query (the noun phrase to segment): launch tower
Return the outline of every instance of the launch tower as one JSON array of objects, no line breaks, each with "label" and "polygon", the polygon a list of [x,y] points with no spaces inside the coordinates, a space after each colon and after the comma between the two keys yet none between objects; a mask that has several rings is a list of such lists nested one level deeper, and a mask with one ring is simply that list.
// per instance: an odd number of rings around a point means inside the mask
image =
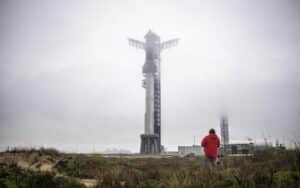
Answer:
[{"label": "launch tower", "polygon": [[221,146],[223,147],[221,147],[223,151],[220,152],[224,155],[227,153],[227,149],[229,142],[229,135],[228,120],[227,116],[222,116],[220,121],[221,137]]},{"label": "launch tower", "polygon": [[146,91],[146,103],[144,129],[144,134],[141,135],[141,141],[140,154],[159,154],[161,151],[161,99],[160,62],[160,54],[163,50],[174,46],[178,43],[178,39],[175,39],[160,43],[160,37],[156,34],[150,30],[145,36],[145,42],[140,41],[133,39],[129,38],[129,44],[135,48],[144,50],[146,55],[145,62],[143,66],[143,73],[145,78],[143,81],[143,86]]}]

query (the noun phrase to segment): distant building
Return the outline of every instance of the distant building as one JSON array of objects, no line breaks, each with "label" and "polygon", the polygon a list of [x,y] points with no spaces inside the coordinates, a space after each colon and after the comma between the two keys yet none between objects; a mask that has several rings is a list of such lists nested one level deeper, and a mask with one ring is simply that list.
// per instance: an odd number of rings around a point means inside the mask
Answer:
[{"label": "distant building", "polygon": [[[230,155],[250,155],[254,153],[254,144],[252,143],[236,143],[232,144],[228,144],[224,146],[221,147],[220,151],[221,151],[220,155],[225,155],[223,154]],[[224,152],[226,153],[223,153]]]},{"label": "distant building", "polygon": [[194,145],[190,146],[178,146],[178,152],[180,156],[187,156],[185,155],[193,154],[197,156],[200,156],[204,155],[202,147],[199,145]]},{"label": "distant building", "polygon": [[264,143],[260,142],[259,141],[255,143],[255,148],[254,149],[255,151],[259,151],[269,149],[274,147],[272,142],[270,141],[265,140]]}]

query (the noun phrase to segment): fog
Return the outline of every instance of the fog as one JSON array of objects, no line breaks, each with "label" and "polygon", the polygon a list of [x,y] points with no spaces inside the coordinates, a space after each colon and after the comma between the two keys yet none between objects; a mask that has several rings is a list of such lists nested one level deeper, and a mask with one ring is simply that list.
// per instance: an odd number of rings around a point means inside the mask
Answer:
[{"label": "fog", "polygon": [[197,0],[175,1],[102,0],[98,1],[61,1],[57,0],[33,1],[0,0],[0,149],[4,149],[8,146],[44,147],[54,147],[66,151],[84,152],[103,151],[109,148],[126,149],[138,153],[140,145],[140,136],[144,129],[145,91],[142,87],[142,66],[145,59],[143,50],[137,50],[128,45],[127,37],[131,37],[142,41],[145,34],[150,29],[157,33],[163,41],[175,38],[180,38],[179,46],[163,51],[162,58],[162,143],[168,150],[175,150],[178,145],[192,145],[195,136],[197,142],[208,133],[208,128],[215,128],[219,134],[219,119],[222,114],[228,115],[230,140],[245,140],[249,137],[260,141],[265,137],[271,140],[277,139],[289,147],[300,139],[300,61],[300,2],[295,0],[279,1],[201,1]]}]

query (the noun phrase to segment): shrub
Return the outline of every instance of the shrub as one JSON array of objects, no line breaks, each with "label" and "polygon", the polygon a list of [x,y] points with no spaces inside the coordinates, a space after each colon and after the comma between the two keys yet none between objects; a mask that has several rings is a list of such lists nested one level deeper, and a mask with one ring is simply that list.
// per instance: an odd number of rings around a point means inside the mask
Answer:
[{"label": "shrub", "polygon": [[23,171],[15,167],[0,167],[0,187],[3,188],[84,188],[85,186],[79,183],[77,180],[65,177],[59,177],[55,176],[55,174],[47,172],[43,172]]},{"label": "shrub", "polygon": [[274,179],[276,186],[280,188],[291,187],[299,187],[300,185],[300,172],[286,171],[279,171],[274,174]]}]

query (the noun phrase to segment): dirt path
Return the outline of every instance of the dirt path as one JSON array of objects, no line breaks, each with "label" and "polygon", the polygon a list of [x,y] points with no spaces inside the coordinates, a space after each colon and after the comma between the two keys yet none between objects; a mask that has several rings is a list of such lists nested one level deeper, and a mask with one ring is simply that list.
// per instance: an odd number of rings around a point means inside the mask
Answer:
[{"label": "dirt path", "polygon": [[81,179],[80,182],[81,183],[85,185],[85,186],[89,188],[94,187],[97,185],[98,181],[95,179]]}]

